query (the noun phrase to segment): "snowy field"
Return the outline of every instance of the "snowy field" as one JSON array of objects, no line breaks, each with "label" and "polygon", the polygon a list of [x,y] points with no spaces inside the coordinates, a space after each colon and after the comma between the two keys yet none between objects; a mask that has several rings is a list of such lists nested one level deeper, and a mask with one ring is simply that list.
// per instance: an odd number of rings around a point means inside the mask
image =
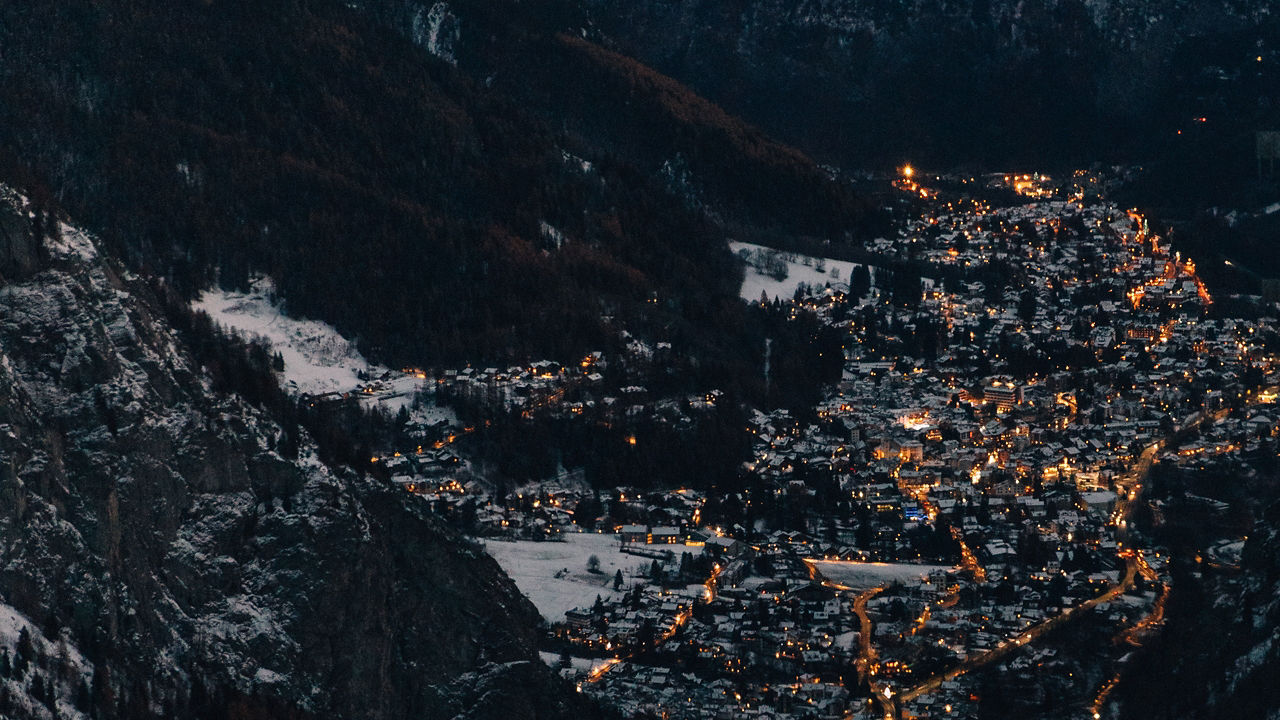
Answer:
[{"label": "snowy field", "polygon": [[[615,661],[611,658],[582,658],[570,655],[570,672],[589,674],[607,665],[612,665]],[[543,662],[554,669],[559,669],[560,659],[560,654],[555,652],[540,651],[539,655]]]},{"label": "snowy field", "polygon": [[901,563],[883,563],[840,561],[812,561],[812,563],[824,577],[833,582],[859,590],[868,589],[896,582],[909,583],[923,579],[933,571],[949,571],[957,569],[951,566]]},{"label": "snowy field", "polygon": [[[625,591],[632,583],[631,576],[636,570],[645,575],[652,561],[650,558],[621,553],[616,535],[608,534],[580,533],[563,535],[565,542],[509,541],[487,540],[485,549],[514,581],[519,589],[529,598],[548,622],[562,621],[566,612],[576,607],[591,607],[597,595],[606,600],[621,594],[612,591],[615,572],[622,569]],[[600,574],[587,573],[587,561],[592,554],[600,559]],[[684,546],[670,546],[676,552],[682,551]]]},{"label": "snowy field", "polygon": [[[820,289],[829,283],[834,287],[847,285],[857,263],[824,258],[819,258],[782,251],[778,251],[756,244],[733,241],[729,243],[731,252],[739,256],[760,251],[767,253],[778,253],[778,257],[786,263],[787,277],[782,280],[776,280],[769,275],[763,274],[750,264],[745,269],[744,281],[739,296],[746,301],[758,301],[763,291],[770,299],[790,300],[801,282]],[[875,268],[870,268],[874,285]]]},{"label": "snowy field", "polygon": [[[260,277],[252,280],[249,294],[216,289],[205,291],[193,305],[193,309],[204,311],[221,327],[233,329],[245,336],[265,338],[284,359],[282,386],[291,393],[320,394],[330,392],[349,392],[364,384],[356,374],[363,371],[371,378],[377,378],[388,372],[388,368],[368,363],[354,345],[326,323],[314,320],[300,320],[287,317],[276,299],[270,279]],[[385,382],[383,390],[366,398],[368,402],[378,404],[393,412],[410,404],[421,381],[398,371],[391,371],[391,378]],[[420,413],[425,421],[454,420],[452,412],[442,408],[427,408]]]}]

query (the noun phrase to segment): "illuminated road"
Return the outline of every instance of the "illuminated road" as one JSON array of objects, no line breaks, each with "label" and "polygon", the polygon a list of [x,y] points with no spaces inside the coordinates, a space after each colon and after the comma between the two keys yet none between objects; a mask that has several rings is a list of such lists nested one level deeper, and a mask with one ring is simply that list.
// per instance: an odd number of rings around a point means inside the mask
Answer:
[{"label": "illuminated road", "polygon": [[[1132,509],[1139,500],[1156,453],[1178,435],[1207,423],[1216,423],[1230,413],[1229,407],[1214,412],[1203,414],[1193,422],[1145,449],[1130,473],[1126,474],[1124,479],[1128,486],[1118,481],[1120,499],[1117,504],[1113,520],[1122,530],[1127,526]],[[1141,620],[1118,635],[1117,640],[1133,646],[1141,646],[1142,637],[1162,623],[1170,589],[1168,583],[1162,583],[1159,594],[1150,613]],[[1100,720],[1108,697],[1121,680],[1122,674],[1118,672],[1106,681],[1099,689],[1089,709],[1094,720]],[[1280,386],[1269,386],[1248,391],[1245,405],[1249,406],[1271,401],[1266,396],[1274,396]],[[1131,558],[1147,581],[1160,582],[1160,576],[1147,562],[1142,551],[1137,551]]]},{"label": "illuminated road", "polygon": [[[607,659],[599,666],[590,672],[586,679],[587,683],[594,683],[600,680],[608,671],[613,666],[624,660],[629,659],[647,648],[637,648],[623,656]],[[674,623],[655,640],[654,647],[673,637],[688,621],[692,615],[692,602],[686,608],[682,610],[675,616]],[[720,565],[716,563],[708,580],[704,582],[704,598],[708,603],[715,599],[718,577],[722,569]]]},{"label": "illuminated road", "polygon": [[877,587],[860,593],[854,600],[853,609],[859,620],[859,655],[855,663],[860,677],[867,677],[870,673],[875,657],[875,651],[871,643],[872,631],[872,624],[866,610],[866,604],[870,599],[883,591],[883,587]]},{"label": "illuminated road", "polygon": [[[1174,438],[1207,423],[1212,424],[1222,420],[1231,412],[1231,408],[1224,408],[1211,413],[1201,413],[1197,419],[1144,449],[1138,460],[1130,470],[1117,480],[1119,496],[1112,519],[1115,524],[1122,529],[1127,527],[1132,509],[1139,501],[1157,453],[1162,450]],[[1280,392],[1280,385],[1250,390],[1246,395],[1245,406],[1255,405],[1267,402],[1264,397]]]},{"label": "illuminated road", "polygon": [[859,656],[855,664],[861,677],[868,680],[872,695],[880,706],[885,720],[893,720],[895,713],[893,706],[883,692],[887,686],[881,687],[874,681],[876,653],[871,641],[873,627],[866,610],[866,602],[883,591],[884,587],[877,587],[860,593],[854,600],[853,609],[859,620],[859,641],[860,645]]},{"label": "illuminated road", "polygon": [[[961,554],[961,567],[968,573],[975,582],[983,584],[986,580],[986,572],[979,562],[966,541],[961,530],[954,526],[950,526],[950,533],[953,539],[959,546]],[[912,495],[930,519],[936,519],[939,513],[938,509],[930,500],[926,491],[918,491]]]},{"label": "illuminated road", "polygon": [[1028,629],[1012,640],[1003,641],[998,647],[967,659],[947,672],[933,677],[899,694],[900,700],[907,701],[937,689],[946,682],[1001,659],[1012,652],[1035,641],[1083,612],[1116,598],[1132,586],[1138,567],[1133,557],[1127,557],[1125,574],[1122,580],[1104,593]]},{"label": "illuminated road", "polygon": [[[1018,649],[1030,644],[1074,618],[1082,612],[1115,599],[1132,587],[1136,575],[1140,572],[1149,580],[1158,581],[1158,575],[1147,563],[1141,552],[1122,550],[1120,555],[1125,561],[1126,569],[1122,580],[1102,594],[1032,627],[1013,639],[1004,641],[997,647],[968,659],[942,674],[936,675],[915,686],[894,695],[901,702],[909,701],[921,695],[935,691],[944,683],[1003,658]],[[1204,414],[1172,434],[1145,448],[1129,471],[1117,480],[1118,498],[1113,521],[1120,528],[1127,527],[1133,509],[1140,500],[1148,476],[1158,454],[1174,438],[1205,423],[1217,422],[1229,414],[1230,408]],[[1163,586],[1152,612],[1121,635],[1121,639],[1136,645],[1140,636],[1163,621],[1163,611],[1169,588]],[[1099,711],[1102,702],[1119,681],[1117,676],[1104,684],[1092,708],[1095,713]],[[1259,404],[1263,395],[1280,390],[1280,385],[1255,390],[1248,393],[1247,405]],[[884,708],[886,718],[895,717],[880,687],[872,683],[872,689]]]},{"label": "illuminated road", "polygon": [[[876,654],[871,642],[873,626],[866,610],[866,605],[869,600],[882,592],[886,587],[880,586],[863,591],[856,596],[853,603],[853,610],[859,621],[859,653],[854,665],[860,679],[867,679],[873,699],[881,707],[884,720],[895,720],[896,713],[892,704],[884,693],[889,687],[878,685],[874,678],[874,662]],[[804,558],[811,579],[817,580],[821,579],[822,585],[839,591],[850,592],[855,589],[823,578],[813,560]]]}]

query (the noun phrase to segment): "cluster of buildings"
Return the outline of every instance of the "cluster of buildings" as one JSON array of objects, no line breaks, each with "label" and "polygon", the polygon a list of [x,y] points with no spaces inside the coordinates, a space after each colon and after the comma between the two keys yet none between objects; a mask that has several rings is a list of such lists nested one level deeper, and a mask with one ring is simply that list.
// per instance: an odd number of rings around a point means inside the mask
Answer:
[{"label": "cluster of buildings", "polygon": [[[681,682],[677,674],[659,687],[642,690],[647,664],[620,666],[601,679],[610,697],[632,698],[636,710],[687,706],[695,716],[836,717],[887,712],[904,717],[976,716],[978,689],[961,669],[1000,657],[1011,677],[1037,678],[1076,667],[1053,648],[1037,647],[1040,632],[1085,612],[1120,631],[1151,619],[1169,580],[1148,549],[1125,547],[1127,511],[1140,497],[1145,461],[1173,437],[1197,436],[1161,452],[1165,461],[1235,452],[1278,433],[1273,393],[1250,394],[1280,379],[1275,355],[1266,348],[1275,320],[1216,317],[1193,264],[1152,237],[1143,218],[1078,193],[1065,197],[1019,175],[1014,189],[1037,202],[995,209],[980,200],[946,200],[914,184],[930,206],[921,219],[877,249],[891,257],[913,258],[960,270],[923,283],[919,307],[889,306],[878,293],[856,300],[829,288],[796,304],[848,332],[845,377],[807,422],[783,410],[754,414],[755,451],[743,470],[759,478],[774,498],[743,498],[763,505],[793,497],[803,512],[788,515],[793,527],[769,527],[767,519],[730,526],[753,551],[753,573],[717,596],[677,637],[645,659],[721,683]],[[902,562],[929,558],[922,528],[947,528],[957,569],[926,581],[891,587],[866,600],[862,608],[872,630],[861,655],[855,590],[778,571],[764,561],[780,536],[791,558]],[[860,691],[848,695],[816,690],[800,703],[781,700],[786,688],[828,684]],[[816,477],[835,483],[843,500],[833,505],[814,502]],[[989,288],[993,271],[1006,279],[1005,287]],[[823,610],[805,606],[805,598],[822,599]]]},{"label": "cluster of buildings", "polygon": [[[922,278],[919,302],[891,303],[879,283],[862,299],[828,286],[793,303],[846,335],[844,376],[811,412],[755,411],[748,422],[754,449],[742,468],[746,489],[730,498],[710,498],[693,490],[592,489],[572,478],[502,494],[469,476],[450,446],[467,428],[451,428],[424,449],[383,459],[401,484],[452,511],[468,508],[467,530],[478,534],[541,542],[584,529],[614,533],[622,550],[647,563],[647,572],[619,575],[618,593],[549,621],[548,649],[570,657],[611,659],[593,670],[568,662],[562,671],[628,716],[736,718],[978,717],[982,696],[971,671],[999,662],[1014,682],[1042,688],[1078,667],[1040,639],[1049,630],[1087,615],[1116,632],[1157,621],[1169,577],[1126,527],[1152,462],[1181,462],[1247,450],[1277,435],[1276,391],[1275,318],[1221,318],[1193,265],[1152,235],[1143,218],[1097,198],[1104,181],[1080,173],[1062,187],[1025,174],[988,179],[1029,201],[995,208],[981,196],[934,191],[913,178],[898,183],[921,209],[920,217],[870,249],[936,269],[935,278]],[[713,408],[720,394],[654,398],[642,387],[613,388],[604,380],[604,356],[594,352],[574,368],[543,362],[521,368],[449,371],[435,381],[441,401],[602,421],[641,414],[689,423],[691,410]],[[847,582],[841,574],[871,562],[922,568],[875,582]],[[619,362],[661,364],[671,348],[635,345]]]},{"label": "cluster of buildings", "polygon": [[619,384],[617,378],[643,376],[653,368],[665,367],[673,358],[671,343],[648,344],[628,336],[613,362],[621,366],[609,373],[611,362],[602,351],[591,352],[575,365],[566,366],[553,361],[543,360],[524,366],[452,369],[442,371],[435,379],[434,390],[440,403],[467,408],[478,415],[519,413],[528,418],[538,417],[566,419],[580,418],[609,423],[624,419],[657,418],[683,425],[692,423],[692,416],[714,408],[722,393],[716,390],[676,397],[661,397],[640,384]]}]

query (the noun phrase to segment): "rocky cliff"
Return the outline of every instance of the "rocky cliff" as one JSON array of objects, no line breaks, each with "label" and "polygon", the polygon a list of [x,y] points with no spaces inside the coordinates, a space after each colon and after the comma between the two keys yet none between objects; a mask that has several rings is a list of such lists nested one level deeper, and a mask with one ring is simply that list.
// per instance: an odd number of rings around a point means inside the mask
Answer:
[{"label": "rocky cliff", "polygon": [[[298,461],[288,461],[274,450],[281,428],[239,397],[216,394],[164,317],[146,284],[100,252],[92,237],[67,224],[58,224],[41,238],[39,251],[0,290],[0,611],[0,716],[185,717],[348,717],[352,718],[563,717],[584,712],[536,658],[533,642],[538,615],[492,560],[388,486],[322,465],[306,440]],[[30,238],[31,212],[24,199],[6,191],[0,202],[4,238]]]}]

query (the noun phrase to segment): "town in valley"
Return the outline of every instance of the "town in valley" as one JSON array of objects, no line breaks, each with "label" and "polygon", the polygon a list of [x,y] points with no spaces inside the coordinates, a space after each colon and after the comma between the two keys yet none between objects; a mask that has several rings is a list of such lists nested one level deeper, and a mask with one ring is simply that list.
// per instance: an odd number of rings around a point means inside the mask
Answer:
[{"label": "town in valley", "polygon": [[[316,393],[313,404],[354,396],[398,408],[399,440],[374,450],[370,460],[387,479],[478,540],[546,619],[542,658],[583,692],[631,718],[976,718],[1015,711],[1029,717],[1102,718],[1133,653],[1160,630],[1170,589],[1169,550],[1158,542],[1170,499],[1150,489],[1172,467],[1216,467],[1247,474],[1252,461],[1276,455],[1277,341],[1273,306],[1251,296],[1214,297],[1196,272],[1195,259],[1181,254],[1139,214],[1107,199],[1124,171],[1099,168],[1056,179],[1037,174],[932,177],[905,166],[892,182],[899,199],[897,234],[868,243],[877,257],[932,269],[917,276],[876,266],[735,242],[746,269],[742,300],[806,323],[839,342],[838,377],[810,408],[749,408],[740,431],[750,451],[732,469],[734,488],[636,482],[604,483],[563,461],[541,478],[499,482],[477,439],[496,421],[607,429],[622,463],[661,428],[684,432],[718,411],[727,396],[717,387],[675,394],[651,387],[679,358],[679,348],[623,336],[622,353],[590,352],[574,365],[540,360],[516,367],[380,370],[347,392]],[[1244,539],[1232,536],[1231,502],[1195,495],[1197,517],[1222,531],[1201,561],[1205,572],[1231,572]]]}]

